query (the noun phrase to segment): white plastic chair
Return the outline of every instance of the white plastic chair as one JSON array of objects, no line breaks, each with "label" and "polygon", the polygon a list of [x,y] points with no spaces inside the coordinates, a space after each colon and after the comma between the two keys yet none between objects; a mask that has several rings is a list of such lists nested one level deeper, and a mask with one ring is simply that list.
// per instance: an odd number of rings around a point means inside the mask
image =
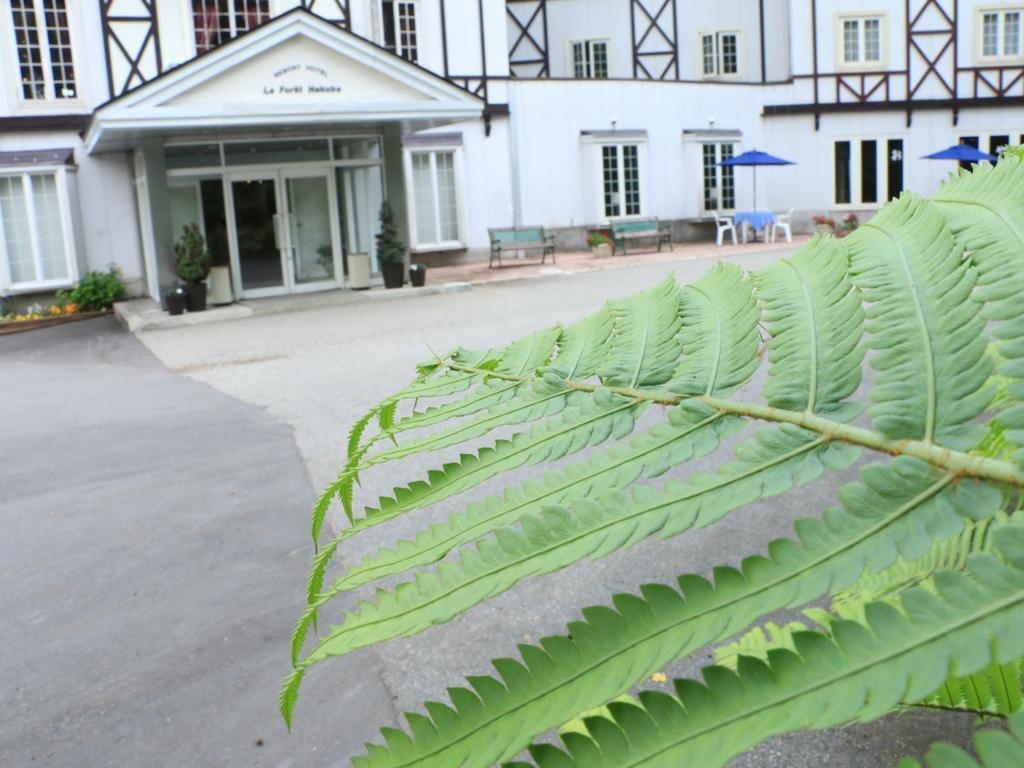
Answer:
[{"label": "white plastic chair", "polygon": [[733,245],[737,245],[737,239],[735,226],[732,217],[721,216],[716,212],[713,213],[716,225],[716,245],[722,246],[723,236],[726,232],[730,233]]},{"label": "white plastic chair", "polygon": [[792,240],[791,223],[791,218],[795,208],[791,208],[784,214],[776,215],[776,221],[771,228],[771,241],[775,243],[778,228],[784,231],[786,242],[791,244]]}]

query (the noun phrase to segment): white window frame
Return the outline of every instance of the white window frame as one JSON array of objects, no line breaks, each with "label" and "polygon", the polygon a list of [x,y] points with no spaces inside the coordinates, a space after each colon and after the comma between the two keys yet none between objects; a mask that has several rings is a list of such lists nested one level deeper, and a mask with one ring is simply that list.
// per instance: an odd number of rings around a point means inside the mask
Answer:
[{"label": "white window frame", "polygon": [[[597,197],[600,219],[604,222],[614,220],[643,218],[646,214],[647,206],[645,184],[646,174],[646,141],[632,138],[624,138],[620,141],[612,141],[604,140],[596,144],[597,180]],[[608,214],[605,207],[605,191],[603,159],[605,147],[616,147],[619,189],[618,214]],[[635,146],[637,150],[637,191],[639,198],[639,212],[629,214],[625,212],[624,146]]]},{"label": "white window frame", "polygon": [[[418,0],[392,0],[392,17],[391,21],[394,30],[395,42],[393,53],[414,63],[418,63],[420,59],[421,48],[420,29],[421,18]],[[403,46],[400,20],[402,6],[411,6],[415,27],[415,31],[411,46],[412,56],[407,55],[409,49]],[[378,5],[381,21],[381,46],[388,49],[384,31],[384,20],[385,16],[383,0]]]},{"label": "white window frame", "polygon": [[[407,217],[410,245],[410,250],[417,253],[463,249],[467,247],[467,224],[465,194],[465,164],[463,147],[447,145],[425,145],[403,148],[403,165],[405,181]],[[440,153],[452,154],[455,186],[458,239],[433,243],[422,243],[418,241],[417,219],[412,158],[414,154],[430,154],[431,179],[436,201],[437,185],[436,155]],[[441,231],[440,220],[437,220],[437,232]],[[435,211],[439,214],[439,206],[435,206]]]},{"label": "white window frame", "polygon": [[[744,70],[743,41],[743,34],[741,30],[735,29],[713,29],[699,31],[697,37],[697,67],[696,71],[701,79],[710,80],[733,79],[742,79]],[[721,41],[722,35],[733,35],[736,40],[736,61],[737,71],[733,73],[723,73],[723,55]],[[713,38],[715,64],[713,73],[706,73],[704,66],[704,39],[709,36]]]},{"label": "white window frame", "polygon": [[[566,56],[568,76],[574,79],[595,79],[599,80],[611,78],[613,70],[611,36],[605,35],[596,35],[598,36],[579,37],[571,38],[566,41]],[[593,72],[593,58],[592,47],[593,43],[604,43],[606,52],[606,66],[607,72],[604,77],[598,77],[592,74],[586,74],[581,78],[576,75],[576,64],[574,50],[575,44],[583,44],[585,49],[585,60],[584,64],[587,70]]]},{"label": "white window frame", "polygon": [[[698,148],[699,168],[699,195],[700,209],[703,215],[709,215],[716,213],[727,215],[733,214],[736,210],[735,206],[731,208],[706,208],[704,194],[704,145],[715,145],[716,169],[716,188],[718,192],[718,201],[722,200],[722,174],[724,167],[719,164],[722,158],[721,149],[723,145],[731,145],[733,149],[733,158],[738,154],[737,150],[740,142],[739,138],[732,138],[725,140],[717,140],[713,138],[706,138],[695,142]],[[734,171],[733,184],[734,204],[736,197],[735,166],[732,166]]]},{"label": "white window frame", "polygon": [[[196,43],[195,13],[193,7],[192,0],[181,0],[183,12],[187,19],[186,27],[189,31],[188,47],[193,57],[198,56],[200,52]],[[236,20],[236,4],[243,0],[228,0],[231,4],[231,11],[229,15],[229,39],[214,46],[207,50],[213,50],[238,36],[239,34],[249,31],[248,29],[238,30]],[[280,0],[268,0],[268,19],[261,24],[266,24],[283,10],[275,6]]]},{"label": "white window frame", "polygon": [[31,176],[53,175],[55,180],[67,270],[67,278],[14,282],[7,251],[3,220],[0,215],[0,294],[11,295],[15,294],[50,291],[73,286],[79,279],[78,261],[76,255],[74,232],[72,221],[68,182],[71,172],[66,166],[40,166],[36,167],[4,168],[0,175],[4,177],[21,177],[24,190],[33,257],[37,275],[42,273],[38,240],[37,223],[31,185]]},{"label": "white window frame", "polygon": [[[853,210],[872,210],[882,208],[888,201],[888,141],[893,140],[903,140],[903,160],[904,188],[906,190],[906,166],[908,138],[901,134],[883,134],[885,135],[836,136],[832,138],[829,147],[830,189],[829,196],[834,210],[842,211]],[[850,183],[851,201],[847,203],[838,203],[835,198],[836,181],[835,174],[835,145],[840,142],[849,142],[851,146],[850,161]],[[876,195],[878,199],[874,202],[862,202],[861,145],[862,141],[876,141]]]},{"label": "white window frame", "polygon": [[[23,96],[17,46],[15,42],[13,18],[10,3],[2,3],[0,10],[0,37],[6,44],[0,47],[9,50],[9,54],[2,57],[9,90],[13,97],[10,103],[20,111],[41,111],[52,112],[56,106],[63,110],[75,111],[89,105],[88,80],[84,75],[87,52],[82,49],[82,24],[80,16],[81,4],[73,0],[68,0],[65,5],[72,50],[72,59],[75,75],[75,96],[71,98],[56,98],[53,91],[54,85],[49,46],[41,45],[41,52],[44,75],[45,98],[39,99],[30,99]],[[45,16],[40,15],[41,0],[33,0],[37,21],[42,18],[45,25]]]},{"label": "white window frame", "polygon": [[[974,16],[975,26],[974,45],[975,49],[975,62],[979,64],[991,64],[1024,61],[1024,5],[1016,6],[989,6],[976,7]],[[997,13],[999,17],[998,32],[999,54],[986,56],[984,52],[984,16],[991,13]],[[1019,13],[1020,17],[1018,36],[1018,53],[1013,55],[1005,55],[1005,14],[1014,12]]]},{"label": "white window frame", "polygon": [[[888,15],[882,11],[875,12],[864,12],[836,14],[835,19],[835,63],[837,71],[876,71],[885,70],[888,65],[888,46],[889,32]],[[865,40],[865,20],[879,20],[879,58],[875,60],[868,60],[864,58],[866,49]],[[849,21],[856,21],[858,25],[858,49],[859,57],[857,61],[849,62],[845,61],[845,43],[844,24]]]}]

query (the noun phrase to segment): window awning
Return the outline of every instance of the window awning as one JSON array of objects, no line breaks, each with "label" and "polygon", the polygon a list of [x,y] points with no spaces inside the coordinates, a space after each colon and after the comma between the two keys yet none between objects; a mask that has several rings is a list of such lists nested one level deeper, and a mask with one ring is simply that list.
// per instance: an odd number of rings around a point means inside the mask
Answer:
[{"label": "window awning", "polygon": [[302,126],[375,126],[398,123],[405,133],[482,117],[485,101],[433,73],[299,8],[283,15],[173,69],[97,109],[85,138],[89,153],[124,149],[134,146],[146,137],[203,133],[252,132]]},{"label": "window awning", "polygon": [[742,138],[742,131],[738,129],[721,129],[706,128],[702,129],[684,129],[682,133],[685,141],[724,141],[737,140]]},{"label": "window awning", "polygon": [[0,168],[22,167],[57,166],[74,166],[74,150],[70,148],[60,148],[58,149],[10,151],[0,152]]},{"label": "window awning", "polygon": [[646,140],[648,136],[647,130],[643,129],[625,129],[621,130],[581,130],[581,137],[583,140],[598,141],[607,141],[614,140],[629,141]]}]

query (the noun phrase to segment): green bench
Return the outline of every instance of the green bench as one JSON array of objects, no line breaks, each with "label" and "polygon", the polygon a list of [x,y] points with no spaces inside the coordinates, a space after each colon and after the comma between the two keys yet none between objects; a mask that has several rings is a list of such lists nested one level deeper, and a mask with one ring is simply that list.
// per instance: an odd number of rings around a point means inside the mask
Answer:
[{"label": "green bench", "polygon": [[551,254],[554,265],[555,261],[555,251],[554,236],[546,234],[543,227],[537,226],[522,226],[488,230],[490,238],[490,254],[489,269],[497,258],[499,269],[502,265],[501,257],[504,252],[516,252],[522,250],[542,250],[542,256],[541,265],[545,263],[547,255]]},{"label": "green bench", "polygon": [[671,252],[673,249],[669,225],[659,225],[657,218],[612,220],[611,225],[613,246],[612,254],[621,249],[623,255],[628,255],[627,243],[634,240],[647,239],[657,240],[657,251],[661,252],[662,244],[668,244]]}]

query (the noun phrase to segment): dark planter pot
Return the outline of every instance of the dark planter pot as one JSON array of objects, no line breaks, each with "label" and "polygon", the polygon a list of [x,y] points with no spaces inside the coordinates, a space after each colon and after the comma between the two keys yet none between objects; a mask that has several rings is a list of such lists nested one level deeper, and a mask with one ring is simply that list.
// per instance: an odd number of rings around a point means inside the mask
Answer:
[{"label": "dark planter pot", "polygon": [[192,283],[187,286],[188,308],[189,312],[197,312],[206,310],[207,306],[207,287],[205,283]]},{"label": "dark planter pot", "polygon": [[381,262],[381,270],[386,288],[390,289],[403,287],[405,274],[404,262]]},{"label": "dark planter pot", "polygon": [[413,287],[423,287],[425,283],[427,268],[423,265],[414,265],[409,269],[410,282]]},{"label": "dark planter pot", "polygon": [[184,294],[170,293],[165,298],[167,310],[170,315],[180,315],[184,312],[186,304],[186,297]]}]

